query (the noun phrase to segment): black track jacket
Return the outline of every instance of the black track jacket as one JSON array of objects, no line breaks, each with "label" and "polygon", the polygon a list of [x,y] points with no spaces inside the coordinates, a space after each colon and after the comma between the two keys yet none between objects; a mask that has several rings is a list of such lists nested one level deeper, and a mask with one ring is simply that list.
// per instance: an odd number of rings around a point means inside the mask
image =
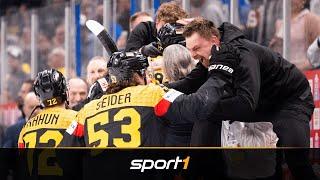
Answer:
[{"label": "black track jacket", "polygon": [[[216,111],[212,116],[215,120],[222,120],[253,121],[269,121],[263,118],[267,115],[277,111],[285,106],[286,109],[290,109],[290,106],[296,106],[297,102],[304,105],[298,107],[308,114],[312,114],[314,106],[313,102],[304,99],[310,94],[310,87],[308,82],[303,73],[297,67],[286,60],[279,54],[274,52],[268,48],[247,40],[241,30],[229,23],[224,23],[218,28],[221,34],[221,42],[231,44],[240,49],[241,59],[239,67],[235,73],[235,96],[225,98],[221,100]],[[194,71],[199,71],[196,73],[191,72],[187,77],[187,82],[184,78],[183,83],[184,87],[182,90],[179,81],[175,84],[169,84],[168,87],[177,89],[183,92],[186,87],[190,87],[190,89],[194,89],[194,85],[206,78],[206,74],[203,68],[196,67]],[[203,73],[198,72],[203,71]]]}]

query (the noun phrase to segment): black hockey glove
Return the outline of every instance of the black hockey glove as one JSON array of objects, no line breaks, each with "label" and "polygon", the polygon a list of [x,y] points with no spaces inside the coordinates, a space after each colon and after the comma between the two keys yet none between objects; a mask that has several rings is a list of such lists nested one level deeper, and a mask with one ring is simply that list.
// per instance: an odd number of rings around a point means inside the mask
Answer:
[{"label": "black hockey glove", "polygon": [[162,55],[161,51],[156,47],[158,46],[156,42],[153,42],[149,44],[142,47],[141,49],[141,53],[145,56],[154,58],[160,55]]},{"label": "black hockey glove", "polygon": [[229,44],[221,44],[220,48],[214,45],[213,47],[212,45],[211,52],[211,56],[209,62],[209,66],[208,70],[209,72],[209,76],[218,76],[227,82],[232,84],[235,71],[238,67],[240,62],[240,53],[239,49],[236,48]]},{"label": "black hockey glove", "polygon": [[97,99],[101,97],[101,96],[105,94],[108,84],[108,81],[109,77],[107,76],[104,77],[99,79],[90,87],[90,89],[88,95],[88,100],[91,101],[95,99]]},{"label": "black hockey glove", "polygon": [[179,44],[185,46],[186,46],[186,43],[185,38],[182,34],[184,25],[177,23],[168,23],[161,27],[157,35],[157,37],[160,42],[161,48],[162,46],[162,51],[167,47],[173,44]]}]

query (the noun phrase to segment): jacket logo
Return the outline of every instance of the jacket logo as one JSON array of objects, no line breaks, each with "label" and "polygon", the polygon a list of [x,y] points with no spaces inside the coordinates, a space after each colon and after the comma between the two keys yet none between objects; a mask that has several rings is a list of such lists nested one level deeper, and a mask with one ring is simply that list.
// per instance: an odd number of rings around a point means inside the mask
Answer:
[{"label": "jacket logo", "polygon": [[231,68],[225,65],[219,64],[213,64],[215,65],[210,65],[208,69],[210,71],[215,69],[219,69],[222,70],[227,71],[227,72],[232,74],[234,70]]}]

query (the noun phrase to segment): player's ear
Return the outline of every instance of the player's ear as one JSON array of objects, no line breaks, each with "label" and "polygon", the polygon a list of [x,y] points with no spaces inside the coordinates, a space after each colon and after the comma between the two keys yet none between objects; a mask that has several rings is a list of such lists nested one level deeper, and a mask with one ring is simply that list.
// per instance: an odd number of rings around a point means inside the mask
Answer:
[{"label": "player's ear", "polygon": [[220,45],[220,41],[218,37],[214,35],[212,35],[210,39],[210,40],[214,45],[219,46]]}]

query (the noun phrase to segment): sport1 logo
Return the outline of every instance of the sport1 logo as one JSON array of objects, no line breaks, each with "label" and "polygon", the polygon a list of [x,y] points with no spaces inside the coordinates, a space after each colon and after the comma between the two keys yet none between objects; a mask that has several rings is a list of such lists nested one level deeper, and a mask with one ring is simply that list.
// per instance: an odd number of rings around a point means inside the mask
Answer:
[{"label": "sport1 logo", "polygon": [[177,155],[176,159],[167,160],[161,159],[156,160],[148,159],[135,159],[131,161],[131,165],[130,169],[138,169],[142,171],[140,172],[144,172],[145,170],[156,169],[160,170],[163,169],[170,169],[171,166],[173,166],[173,169],[177,169],[179,164],[179,163],[183,163],[183,169],[187,169],[189,164],[190,158],[190,156],[188,156],[184,159],[180,159],[179,155],[178,157]]}]

